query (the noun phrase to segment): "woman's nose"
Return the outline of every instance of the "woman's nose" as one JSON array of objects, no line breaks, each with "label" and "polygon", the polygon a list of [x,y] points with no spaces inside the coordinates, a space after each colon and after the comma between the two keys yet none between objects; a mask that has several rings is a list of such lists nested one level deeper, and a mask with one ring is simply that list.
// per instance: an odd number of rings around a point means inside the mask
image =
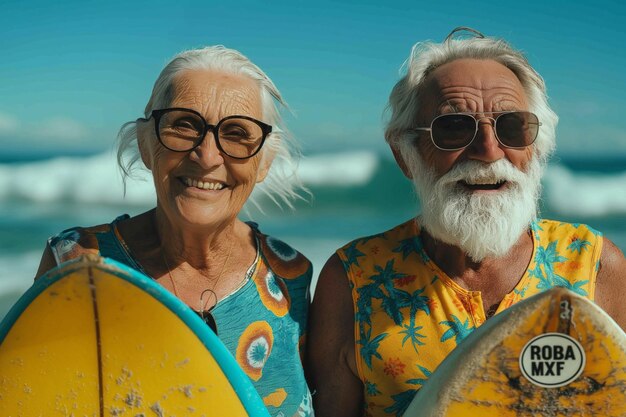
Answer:
[{"label": "woman's nose", "polygon": [[190,159],[207,169],[224,163],[224,158],[217,144],[217,139],[216,132],[211,129],[205,135],[202,142],[190,152]]}]

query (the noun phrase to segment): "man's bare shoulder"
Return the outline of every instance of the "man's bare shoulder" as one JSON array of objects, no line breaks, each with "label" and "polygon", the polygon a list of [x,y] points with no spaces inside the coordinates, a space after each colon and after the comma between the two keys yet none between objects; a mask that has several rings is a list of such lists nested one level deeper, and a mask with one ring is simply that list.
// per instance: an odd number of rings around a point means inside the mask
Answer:
[{"label": "man's bare shoulder", "polygon": [[331,416],[354,417],[362,415],[363,388],[361,382],[357,375],[355,356],[354,313],[351,290],[344,266],[338,255],[334,254],[327,262],[320,274],[309,316],[309,329],[307,347],[306,371],[309,384],[314,394],[314,407],[318,416]]},{"label": "man's bare shoulder", "polygon": [[621,251],[614,243],[607,239],[604,239],[603,247],[600,260],[600,265],[597,278],[595,302],[602,308],[624,329],[626,329],[626,303],[624,303],[623,296],[626,292],[626,259]]}]

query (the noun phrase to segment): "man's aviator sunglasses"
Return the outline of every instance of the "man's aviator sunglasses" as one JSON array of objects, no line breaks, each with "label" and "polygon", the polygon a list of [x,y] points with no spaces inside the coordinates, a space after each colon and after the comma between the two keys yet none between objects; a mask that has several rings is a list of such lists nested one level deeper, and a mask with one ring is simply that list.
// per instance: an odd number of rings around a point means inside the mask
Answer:
[{"label": "man's aviator sunglasses", "polygon": [[[481,112],[478,116],[473,113],[452,113],[440,115],[434,118],[429,127],[418,127],[409,130],[416,132],[423,131],[429,131],[434,146],[441,150],[448,151],[462,150],[470,145],[476,137],[480,121],[484,119],[493,120],[493,128],[498,142],[506,148],[524,148],[531,145],[537,137],[540,124],[537,116],[533,113],[524,111],[509,111],[507,112]],[[493,116],[488,118],[485,114]]]}]

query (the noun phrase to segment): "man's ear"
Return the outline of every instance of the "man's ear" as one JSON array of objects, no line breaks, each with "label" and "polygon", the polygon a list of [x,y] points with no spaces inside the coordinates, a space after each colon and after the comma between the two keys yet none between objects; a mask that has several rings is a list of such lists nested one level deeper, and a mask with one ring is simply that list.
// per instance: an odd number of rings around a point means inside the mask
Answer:
[{"label": "man's ear", "polygon": [[395,146],[391,145],[390,145],[393,155],[398,165],[406,177],[411,180],[413,179],[411,172],[408,168],[399,150]]},{"label": "man's ear", "polygon": [[260,160],[260,164],[258,169],[256,182],[259,183],[263,181],[267,176],[272,163],[275,156],[275,151],[268,149],[264,149]]},{"label": "man's ear", "polygon": [[136,123],[137,138],[137,142],[141,158],[145,166],[151,171],[152,165],[152,159],[151,157],[152,153],[150,150],[149,141],[150,133],[150,124],[146,121],[138,120]]}]

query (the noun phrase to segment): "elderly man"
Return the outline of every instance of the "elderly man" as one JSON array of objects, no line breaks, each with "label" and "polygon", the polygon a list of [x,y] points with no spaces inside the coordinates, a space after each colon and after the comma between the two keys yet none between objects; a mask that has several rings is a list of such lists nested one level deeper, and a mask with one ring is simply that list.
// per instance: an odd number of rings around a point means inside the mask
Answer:
[{"label": "elderly man", "polygon": [[396,84],[390,96],[391,116],[384,134],[401,169],[415,184],[422,206],[421,215],[380,234],[357,239],[335,252],[321,272],[312,308],[308,348],[308,372],[317,416],[400,416],[428,377],[464,337],[491,317],[515,303],[554,286],[566,287],[597,302],[623,329],[626,325],[626,305],[621,298],[626,289],[626,261],[618,248],[591,227],[536,218],[541,176],[554,145],[557,117],[548,105],[544,82],[520,52],[503,41],[485,37],[476,32],[474,38],[454,39],[450,36],[442,43],[428,43],[416,45],[407,62],[407,74]]}]

